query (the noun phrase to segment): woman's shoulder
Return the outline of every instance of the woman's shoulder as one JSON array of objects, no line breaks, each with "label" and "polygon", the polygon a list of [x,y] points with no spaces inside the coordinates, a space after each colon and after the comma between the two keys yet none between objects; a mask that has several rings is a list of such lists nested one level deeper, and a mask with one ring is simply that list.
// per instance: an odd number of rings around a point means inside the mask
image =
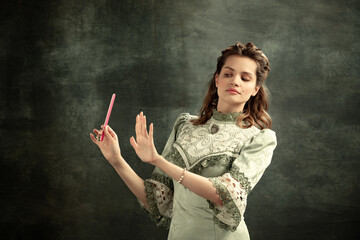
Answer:
[{"label": "woman's shoulder", "polygon": [[173,127],[174,129],[178,129],[183,125],[188,122],[190,122],[191,119],[197,118],[197,116],[192,115],[188,113],[180,113],[176,119]]},{"label": "woman's shoulder", "polygon": [[198,116],[194,115],[189,114],[191,113],[180,113],[177,118],[175,122],[175,125],[187,122],[191,121],[190,120],[198,118]]},{"label": "woman's shoulder", "polygon": [[264,129],[258,129],[254,135],[249,141],[248,144],[255,145],[277,145],[277,139],[275,131],[272,130],[268,128]]}]

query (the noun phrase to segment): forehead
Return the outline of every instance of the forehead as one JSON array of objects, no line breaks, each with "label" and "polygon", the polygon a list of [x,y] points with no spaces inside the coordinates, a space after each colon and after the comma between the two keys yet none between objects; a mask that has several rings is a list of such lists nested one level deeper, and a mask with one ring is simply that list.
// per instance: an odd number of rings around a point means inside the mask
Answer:
[{"label": "forehead", "polygon": [[254,74],[252,75],[256,75],[257,64],[256,64],[255,60],[252,59],[248,57],[242,56],[229,56],[226,60],[222,70],[227,69],[229,69],[225,67],[229,67],[233,69],[237,72],[248,72]]}]

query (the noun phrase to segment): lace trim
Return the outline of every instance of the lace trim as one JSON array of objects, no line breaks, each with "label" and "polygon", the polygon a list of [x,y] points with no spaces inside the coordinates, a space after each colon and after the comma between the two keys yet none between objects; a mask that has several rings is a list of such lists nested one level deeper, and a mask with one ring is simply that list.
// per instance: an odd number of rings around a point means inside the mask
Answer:
[{"label": "lace trim", "polygon": [[228,213],[235,222],[235,226],[231,226],[222,222],[216,217],[220,212],[211,201],[207,200],[209,204],[210,210],[211,208],[214,212],[213,220],[215,224],[216,224],[221,228],[225,230],[234,232],[237,228],[241,220],[241,213],[232,199],[230,194],[225,186],[223,186],[220,182],[215,179],[209,179],[213,184],[213,185],[216,189],[216,191],[218,194],[223,203],[223,207],[226,209],[227,215]]},{"label": "lace trim", "polygon": [[164,184],[172,190],[174,189],[173,184],[173,182],[171,178],[165,175],[158,173],[154,172],[153,174],[152,172],[151,179],[155,180]]},{"label": "lace trim", "polygon": [[203,169],[210,167],[215,167],[213,166],[219,165],[227,168],[227,172],[228,170],[235,159],[236,158],[226,155],[216,155],[218,156],[213,156],[209,157],[198,163],[191,169],[191,172],[201,175]]},{"label": "lace trim", "polygon": [[174,163],[174,164],[183,168],[187,166],[185,164],[182,157],[176,148],[173,147],[172,150],[172,152],[169,159],[167,160],[170,162]]},{"label": "lace trim", "polygon": [[[205,159],[196,164],[194,167],[189,170],[190,171],[199,175],[201,175],[203,169],[210,167],[215,167],[213,166],[219,165],[227,168],[227,172],[229,170],[231,165],[235,159],[235,158],[225,154],[221,155],[219,155],[208,157]],[[176,148],[173,148],[170,159],[168,159],[168,160],[176,165],[181,167],[183,168],[186,166],[182,157]],[[235,173],[234,174],[236,177]]]},{"label": "lace trim", "polygon": [[[164,216],[161,215],[158,209],[157,204],[156,197],[154,191],[154,187],[156,186],[152,183],[145,181],[144,180],[146,198],[147,200],[148,207],[146,210],[143,206],[143,208],[145,211],[150,217],[153,222],[155,222],[156,226],[160,227],[164,227],[168,230],[170,228],[171,218]],[[142,206],[144,205],[139,201]]]},{"label": "lace trim", "polygon": [[222,121],[232,121],[232,122],[236,120],[242,113],[242,112],[229,113],[227,114],[221,113],[214,109],[213,111],[213,115],[212,115],[215,120]]},{"label": "lace trim", "polygon": [[240,170],[236,165],[233,165],[230,170],[230,175],[235,179],[242,185],[248,195],[250,193],[252,189],[251,184],[249,180],[242,171],[241,173]]}]

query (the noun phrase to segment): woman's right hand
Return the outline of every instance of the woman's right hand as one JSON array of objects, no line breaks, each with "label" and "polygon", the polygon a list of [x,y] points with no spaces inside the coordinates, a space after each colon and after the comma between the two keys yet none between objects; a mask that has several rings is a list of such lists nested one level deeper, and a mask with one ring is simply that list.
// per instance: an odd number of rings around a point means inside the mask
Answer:
[{"label": "woman's right hand", "polygon": [[104,131],[104,136],[103,141],[98,141],[94,136],[91,132],[90,137],[93,142],[99,147],[103,155],[108,161],[113,166],[121,161],[121,153],[120,149],[117,134],[109,127],[111,126],[106,126],[104,130],[103,129],[99,130],[95,129],[93,131],[95,135],[101,137],[102,131]]}]

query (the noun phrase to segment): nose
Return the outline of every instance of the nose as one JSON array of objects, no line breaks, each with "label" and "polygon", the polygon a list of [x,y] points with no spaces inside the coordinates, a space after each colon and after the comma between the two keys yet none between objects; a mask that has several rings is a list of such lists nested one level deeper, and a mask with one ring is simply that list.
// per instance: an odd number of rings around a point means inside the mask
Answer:
[{"label": "nose", "polygon": [[240,85],[241,80],[241,76],[237,75],[236,75],[232,78],[231,85],[233,85],[237,87]]}]

